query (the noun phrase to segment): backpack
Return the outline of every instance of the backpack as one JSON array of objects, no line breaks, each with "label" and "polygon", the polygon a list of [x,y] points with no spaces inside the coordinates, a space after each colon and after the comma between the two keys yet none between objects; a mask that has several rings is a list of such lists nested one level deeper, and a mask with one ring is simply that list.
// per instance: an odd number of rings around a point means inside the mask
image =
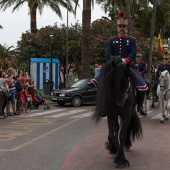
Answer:
[{"label": "backpack", "polygon": [[16,90],[17,92],[21,91],[22,87],[23,89],[23,85],[20,81],[16,81],[15,84]]}]

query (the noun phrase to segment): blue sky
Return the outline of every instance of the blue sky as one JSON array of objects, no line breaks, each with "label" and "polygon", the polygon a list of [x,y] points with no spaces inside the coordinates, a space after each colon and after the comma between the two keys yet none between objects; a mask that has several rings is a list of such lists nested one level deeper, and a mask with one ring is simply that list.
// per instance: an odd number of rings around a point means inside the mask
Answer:
[{"label": "blue sky", "polygon": [[[12,8],[10,8],[4,12],[0,11],[0,23],[3,27],[3,28],[0,32],[0,44],[8,46],[12,46],[16,47],[16,44],[19,39],[20,41],[21,34],[25,32],[30,30],[30,18],[28,14],[28,9],[27,4],[25,4],[18,10],[16,10],[13,14],[12,12]],[[66,9],[62,9],[63,20],[62,20],[49,8],[47,7],[43,10],[45,11],[41,16],[38,11],[37,14],[37,27],[38,29],[45,26],[50,25],[54,25],[55,21],[59,25],[64,23],[66,26],[67,22],[67,13]],[[108,15],[104,13],[99,5],[95,4],[93,9],[92,10],[92,21],[99,19],[103,16],[107,16]],[[84,5],[80,4],[80,8],[77,9],[77,14],[76,18],[71,14],[69,12],[69,25],[72,23],[76,23],[77,21],[82,24],[82,10],[83,6]]]}]

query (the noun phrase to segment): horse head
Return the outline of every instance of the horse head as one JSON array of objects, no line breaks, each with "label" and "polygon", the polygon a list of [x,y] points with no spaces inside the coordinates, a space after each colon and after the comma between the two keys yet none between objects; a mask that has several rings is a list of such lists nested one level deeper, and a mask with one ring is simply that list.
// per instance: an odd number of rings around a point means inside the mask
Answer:
[{"label": "horse head", "polygon": [[160,91],[164,91],[168,86],[169,85],[170,77],[169,72],[166,70],[162,72],[161,71],[159,79],[160,87]]},{"label": "horse head", "polygon": [[123,106],[125,101],[126,101],[128,94],[127,94],[130,89],[129,74],[129,68],[130,64],[126,65],[122,60],[120,57],[116,57],[115,55],[115,57],[112,61],[112,66],[114,70],[115,70],[113,76],[114,74],[114,80],[113,78],[114,84],[113,91],[115,98],[115,104],[118,106]]}]

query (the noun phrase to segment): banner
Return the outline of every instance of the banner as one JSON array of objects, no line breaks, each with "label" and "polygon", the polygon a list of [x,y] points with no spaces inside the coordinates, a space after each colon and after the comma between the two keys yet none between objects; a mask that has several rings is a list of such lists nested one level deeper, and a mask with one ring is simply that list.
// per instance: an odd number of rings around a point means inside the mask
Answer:
[{"label": "banner", "polygon": [[161,37],[161,33],[159,33],[158,38],[158,51],[159,53],[163,53],[163,46]]}]

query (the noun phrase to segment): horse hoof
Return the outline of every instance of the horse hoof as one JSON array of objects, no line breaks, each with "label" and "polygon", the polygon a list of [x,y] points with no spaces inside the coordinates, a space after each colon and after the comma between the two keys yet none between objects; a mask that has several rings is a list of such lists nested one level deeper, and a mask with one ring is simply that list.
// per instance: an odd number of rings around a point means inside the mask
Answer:
[{"label": "horse hoof", "polygon": [[168,121],[170,119],[166,117],[165,120],[166,121]]},{"label": "horse hoof", "polygon": [[125,161],[124,164],[120,164],[116,163],[116,168],[121,169],[125,169],[123,168],[129,167],[129,162],[127,161]]},{"label": "horse hoof", "polygon": [[160,120],[160,123],[164,123],[164,121],[162,120]]}]

